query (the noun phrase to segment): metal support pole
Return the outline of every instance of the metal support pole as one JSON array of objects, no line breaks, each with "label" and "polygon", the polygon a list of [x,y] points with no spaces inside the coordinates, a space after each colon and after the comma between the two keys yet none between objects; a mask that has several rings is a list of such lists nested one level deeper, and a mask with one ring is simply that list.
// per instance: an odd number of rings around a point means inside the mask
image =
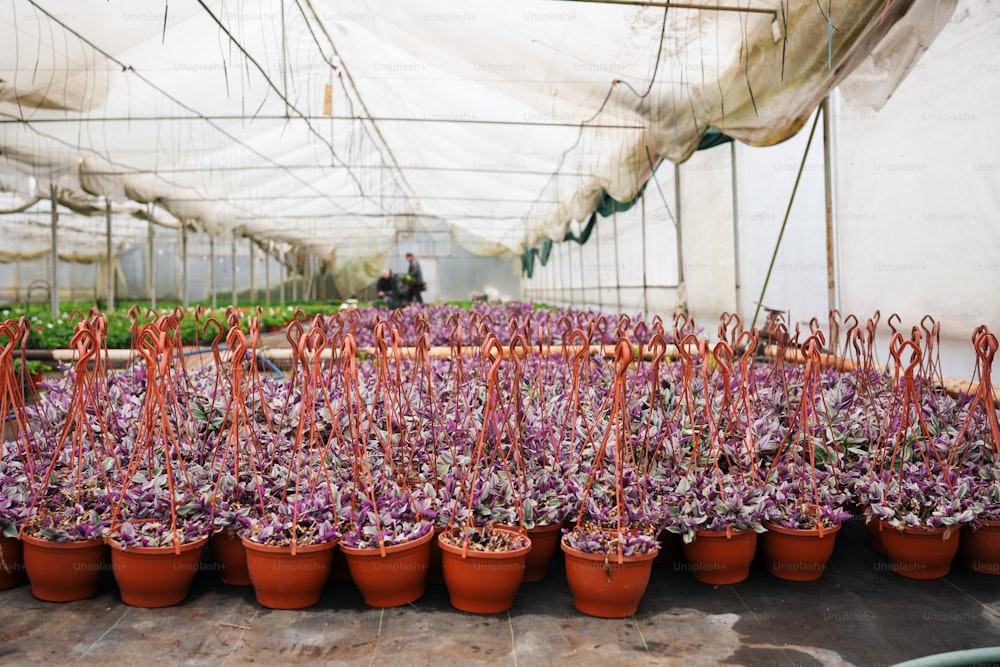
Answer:
[{"label": "metal support pole", "polygon": [[252,303],[256,304],[258,301],[258,293],[256,281],[256,274],[255,265],[256,261],[254,241],[248,237],[249,265],[250,299]]},{"label": "metal support pole", "polygon": [[145,261],[146,259],[145,282],[145,291],[146,295],[151,301],[151,306],[154,310],[156,306],[155,299],[154,251],[155,229],[152,217],[152,206],[147,209],[148,216],[147,223],[147,239]]},{"label": "metal support pole", "polygon": [[675,229],[676,241],[677,267],[678,272],[677,281],[680,286],[684,286],[684,271],[682,241],[682,210],[681,177],[680,166],[674,163],[675,193],[675,219],[676,225]]},{"label": "metal support pole", "polygon": [[643,311],[644,315],[648,316],[648,285],[647,274],[646,245],[646,215],[645,196],[640,199],[641,209],[642,231],[642,259],[643,281]]},{"label": "metal support pole", "polygon": [[217,308],[217,296],[215,286],[216,261],[214,236],[209,235],[210,258],[209,279],[209,290],[212,309]]},{"label": "metal support pole", "polygon": [[288,272],[287,263],[286,265],[287,258],[286,253],[282,253],[281,264],[280,291],[280,306],[283,307],[286,305],[286,287]]},{"label": "metal support pole", "polygon": [[601,249],[600,229],[600,225],[595,223],[595,228],[594,233],[598,235],[594,239],[595,246],[596,262],[597,292],[598,296],[597,302],[598,310],[603,310],[603,293],[601,276],[602,268],[600,247]]},{"label": "metal support pole", "polygon": [[183,307],[187,309],[189,305],[188,292],[188,246],[187,225],[182,223],[181,230],[181,284],[179,290],[179,296]]},{"label": "metal support pole", "polygon": [[586,303],[587,284],[583,253],[583,244],[578,242],[578,255],[580,271],[580,300],[579,298],[580,305]]},{"label": "metal support pole", "polygon": [[572,271],[570,254],[570,250],[565,241],[561,244],[563,247],[561,262],[566,268],[569,278],[569,282],[568,293],[565,284],[562,290],[564,294],[568,294],[569,296],[564,303],[567,305],[573,305],[572,296],[574,292],[574,283],[572,275]]},{"label": "metal support pole", "polygon": [[831,133],[830,102],[828,94],[823,100],[821,107],[823,118],[824,189],[825,193],[825,217],[828,309],[833,310],[837,307],[835,273],[835,246],[833,212],[832,155],[831,147],[832,139]]},{"label": "metal support pole", "polygon": [[738,201],[738,191],[736,149],[736,141],[730,142],[731,166],[731,189],[733,220],[734,266],[735,306],[735,312],[739,315],[741,302],[740,297],[741,279],[740,270],[740,245]]},{"label": "metal support pole", "polygon": [[114,312],[115,308],[115,284],[116,286],[115,273],[116,260],[114,252],[112,233],[112,205],[110,199],[106,198],[106,261],[107,265],[106,312]]},{"label": "metal support pole", "polygon": [[59,260],[58,255],[57,230],[58,219],[57,202],[57,189],[55,184],[50,185],[51,209],[51,217],[50,240],[51,245],[50,290],[50,303],[51,313],[53,317],[59,316],[59,304],[58,265]]},{"label": "metal support pole", "polygon": [[269,252],[264,254],[265,278],[265,304],[269,309],[271,306],[271,273],[270,269],[272,257]]},{"label": "metal support pole", "polygon": [[617,211],[613,209],[612,218],[614,233],[615,274],[616,281],[617,301],[616,307],[618,313],[622,313],[622,299],[621,288],[620,265],[618,237],[617,216]]},{"label": "metal support pole", "polygon": [[234,232],[231,242],[231,304],[234,308],[238,306],[236,266],[237,262],[236,241],[236,235]]}]

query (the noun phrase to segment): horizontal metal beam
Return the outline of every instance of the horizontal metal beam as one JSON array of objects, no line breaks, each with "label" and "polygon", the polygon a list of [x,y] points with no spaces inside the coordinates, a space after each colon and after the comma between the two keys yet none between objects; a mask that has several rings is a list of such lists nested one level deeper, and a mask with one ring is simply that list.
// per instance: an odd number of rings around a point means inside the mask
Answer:
[{"label": "horizontal metal beam", "polygon": [[728,5],[709,5],[693,3],[683,3],[666,1],[630,0],[555,0],[561,2],[566,2],[619,5],[662,8],[726,12],[767,14],[776,17],[780,12],[776,9],[753,7],[744,7]]},{"label": "horizontal metal beam", "polygon": [[59,117],[41,118],[5,118],[0,121],[0,125],[11,124],[33,125],[38,124],[111,123],[204,121],[238,121],[243,122],[259,120],[288,122],[299,120],[321,121],[338,120],[389,123],[403,123],[462,124],[486,126],[518,126],[535,127],[605,129],[627,129],[644,131],[648,126],[632,124],[610,124],[578,122],[553,122],[522,120],[482,119],[462,118],[460,113],[455,117],[379,117],[315,115],[311,116],[259,115],[254,116],[234,115],[190,115],[168,116],[83,116],[72,118]]}]

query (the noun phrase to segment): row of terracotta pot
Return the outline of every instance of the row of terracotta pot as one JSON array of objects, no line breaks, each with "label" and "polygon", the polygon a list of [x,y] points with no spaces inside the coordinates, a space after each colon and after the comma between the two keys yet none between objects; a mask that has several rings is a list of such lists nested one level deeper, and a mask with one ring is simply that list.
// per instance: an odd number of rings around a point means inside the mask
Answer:
[{"label": "row of terracotta pot", "polygon": [[[466,554],[442,540],[436,530],[409,544],[378,549],[352,549],[336,542],[297,548],[261,546],[227,533],[213,535],[209,543],[223,583],[254,587],[258,603],[271,608],[301,608],[317,604],[328,577],[354,580],[368,605],[379,607],[401,606],[422,597],[427,582],[446,583],[453,607],[475,613],[499,613],[512,607],[519,584],[542,579],[559,543],[559,525],[529,532],[530,545],[513,553],[470,552]],[[0,537],[0,589],[19,585],[27,575],[36,598],[52,601],[70,601],[96,595],[105,571],[113,571],[125,603],[145,607],[169,606],[183,601],[201,563],[203,540],[183,545],[177,554],[173,548],[123,549],[116,541],[99,539],[74,543],[55,543],[27,536],[22,540]],[[897,532],[872,521],[868,526],[873,549],[886,551],[891,571],[910,578],[925,579],[945,576],[961,544],[961,561],[967,569],[988,574],[1000,574],[998,564],[1000,523],[977,531],[955,531],[912,529]],[[648,584],[655,553],[621,559],[580,552],[561,542],[565,558],[565,570],[576,608],[586,614],[605,617],[622,617],[634,614]],[[700,531],[696,540],[679,546],[694,579],[714,585],[735,584],[747,578],[756,552],[758,535],[752,531]],[[764,565],[771,574],[787,580],[806,581],[820,578],[832,553],[839,526],[823,531],[794,531],[771,525],[760,537]],[[663,557],[673,559],[672,549],[679,540],[664,539]]]}]

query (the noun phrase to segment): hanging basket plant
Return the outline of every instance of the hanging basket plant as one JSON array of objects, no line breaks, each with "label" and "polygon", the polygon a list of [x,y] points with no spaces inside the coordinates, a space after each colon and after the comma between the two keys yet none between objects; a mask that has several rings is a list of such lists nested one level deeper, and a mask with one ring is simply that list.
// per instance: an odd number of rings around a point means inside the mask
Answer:
[{"label": "hanging basket plant", "polygon": [[[437,537],[442,553],[443,574],[452,606],[471,613],[498,613],[509,609],[522,580],[531,542],[521,526],[521,506],[511,468],[513,454],[509,443],[503,442],[503,429],[498,426],[496,409],[499,390],[499,371],[503,358],[503,347],[495,336],[488,333],[481,349],[481,360],[490,364],[485,379],[485,399],[482,409],[482,421],[475,444],[463,467],[457,471],[460,477],[451,511],[451,525]],[[508,506],[516,517],[517,527],[510,527],[511,517],[502,512]],[[490,571],[491,577],[482,576],[482,571]]]},{"label": "hanging basket plant", "polygon": [[323,328],[315,322],[307,335],[299,322],[291,322],[286,333],[293,346],[294,360],[288,395],[280,415],[274,422],[274,432],[268,435],[270,457],[254,474],[254,486],[261,490],[250,519],[251,525],[242,538],[247,554],[248,572],[259,603],[270,608],[291,609],[312,606],[318,602],[330,573],[334,549],[341,535],[338,507],[342,472],[337,466],[338,458],[331,452],[330,425],[337,417],[323,383],[322,357],[328,340]]},{"label": "hanging basket plant", "polygon": [[77,355],[71,391],[61,425],[52,424],[53,428],[37,437],[37,474],[31,481],[31,496],[26,518],[18,531],[24,545],[25,568],[35,596],[48,601],[70,601],[95,596],[110,557],[102,535],[110,523],[114,487],[120,484],[121,472],[113,443],[107,441],[108,427],[104,417],[114,412],[109,409],[108,390],[109,383],[101,340],[107,324],[100,317],[77,323],[72,345]]},{"label": "hanging basket plant", "polygon": [[[895,378],[893,395],[873,458],[872,477],[862,490],[869,517],[880,521],[882,546],[886,549],[892,571],[910,578],[927,579],[945,576],[958,549],[959,531],[962,525],[974,522],[982,507],[972,494],[973,479],[968,471],[957,465],[950,453],[955,436],[939,422],[933,431],[924,414],[924,387],[916,372],[921,363],[921,349],[912,341],[905,341],[897,332],[889,346],[895,366]],[[902,358],[908,351],[911,357],[904,368]]]},{"label": "hanging basket plant", "polygon": [[[659,543],[656,538],[660,528],[646,506],[644,472],[636,457],[629,407],[628,376],[636,353],[625,335],[621,335],[615,347],[614,376],[603,434],[594,442],[590,469],[582,488],[576,522],[564,534],[561,545],[566,559],[566,572],[576,608],[585,614],[607,618],[635,615],[648,583],[653,561],[657,554]],[[580,453],[588,452],[586,444]]]}]

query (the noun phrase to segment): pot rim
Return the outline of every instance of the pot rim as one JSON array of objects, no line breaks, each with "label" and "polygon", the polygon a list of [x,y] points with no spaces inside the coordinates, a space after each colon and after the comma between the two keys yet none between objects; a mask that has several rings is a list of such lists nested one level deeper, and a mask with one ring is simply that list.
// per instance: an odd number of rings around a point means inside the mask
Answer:
[{"label": "pot rim", "polygon": [[[586,560],[606,562],[611,566],[618,565],[617,558],[617,554],[607,553],[589,552],[580,550],[568,545],[561,540],[560,543],[561,547],[564,552],[580,558]],[[623,564],[637,562],[641,562],[654,559],[659,553],[659,547],[642,554],[632,555],[623,555]]]},{"label": "pot rim", "polygon": [[[257,543],[252,541],[244,535],[241,539],[244,546],[249,550],[272,554],[286,554],[291,556],[291,545],[274,545]],[[303,545],[296,545],[296,555],[320,552],[334,548],[340,541],[340,536],[335,539],[317,544]]]},{"label": "pot rim", "polygon": [[[129,553],[153,555],[175,555],[174,546],[153,547],[143,546],[137,546],[127,547],[121,544],[119,540],[107,536],[104,541],[114,550],[124,553]],[[184,542],[179,545],[180,553],[184,553],[202,547],[207,543],[209,536],[205,535],[193,541],[188,542]]]},{"label": "pot rim", "polygon": [[61,542],[38,537],[25,532],[20,538],[23,542],[34,546],[55,548],[60,549],[84,549],[96,546],[101,546],[106,544],[104,537],[93,538],[86,540],[80,540]]},{"label": "pot rim", "polygon": [[[395,554],[431,541],[436,536],[434,530],[428,530],[425,534],[417,538],[398,544],[384,547],[386,555]],[[350,547],[340,541],[339,545],[342,552],[348,555],[364,557],[376,557],[381,558],[381,551],[379,547]]]},{"label": "pot rim", "polygon": [[809,529],[797,528],[788,528],[772,522],[763,522],[764,527],[770,532],[784,535],[806,537],[814,536],[818,537],[836,534],[843,527],[841,522],[829,527],[824,527],[821,536],[818,528]]},{"label": "pot rim", "polygon": [[[482,551],[469,549],[466,553],[466,557],[472,556],[490,559],[517,558],[525,555],[531,550],[532,546],[531,539],[525,536],[527,542],[526,546],[516,549],[505,551]],[[444,551],[461,557],[463,551],[462,547],[456,547],[444,541],[445,531],[437,535],[440,548]],[[507,532],[520,533],[519,529],[500,525],[493,525],[492,529]]]}]

